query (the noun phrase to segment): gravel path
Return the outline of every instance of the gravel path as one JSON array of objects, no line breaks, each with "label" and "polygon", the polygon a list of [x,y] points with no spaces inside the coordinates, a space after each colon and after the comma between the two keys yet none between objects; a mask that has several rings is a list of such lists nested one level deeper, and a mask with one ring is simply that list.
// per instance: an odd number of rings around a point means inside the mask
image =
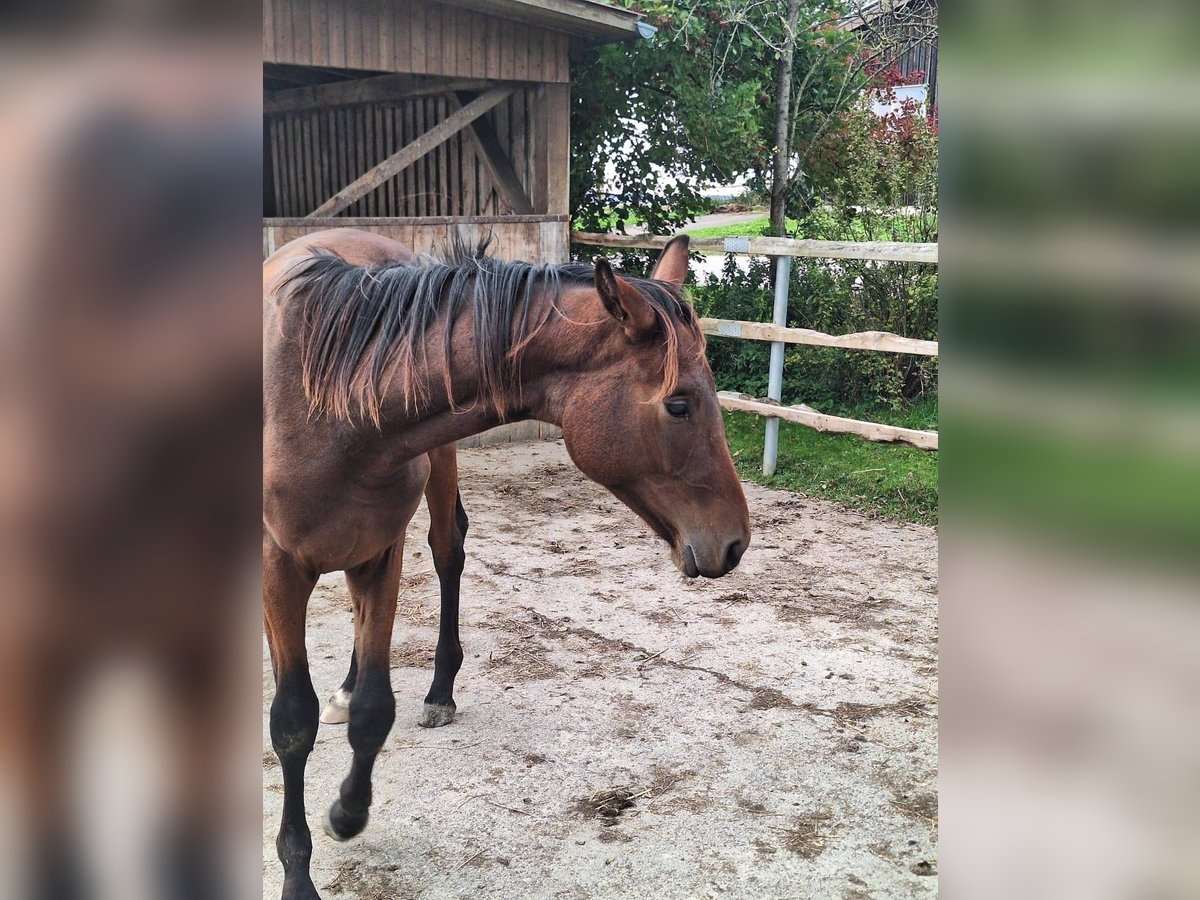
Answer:
[{"label": "gravel path", "polygon": [[[575,471],[560,440],[461,452],[462,497],[471,520],[462,595],[465,662],[457,682],[458,719],[432,732],[416,725],[431,675],[437,620],[437,584],[425,539],[423,509],[410,530],[393,656],[399,717],[376,767],[372,820],[363,835],[346,846],[331,842],[318,823],[349,765],[344,726],[322,726],[308,769],[308,811],[314,834],[313,879],[326,898],[462,898],[927,897],[936,895],[937,651],[937,534],[931,528],[871,520],[830,503],[747,484],[754,538],[739,570],[721,580],[687,582],[676,573],[662,544],[619,502]],[[317,692],[324,698],[341,682],[353,632],[342,576],[322,578],[309,607],[309,643]],[[282,878],[273,847],[282,801],[281,777],[265,729],[272,684],[264,641],[264,895],[277,898]]]}]

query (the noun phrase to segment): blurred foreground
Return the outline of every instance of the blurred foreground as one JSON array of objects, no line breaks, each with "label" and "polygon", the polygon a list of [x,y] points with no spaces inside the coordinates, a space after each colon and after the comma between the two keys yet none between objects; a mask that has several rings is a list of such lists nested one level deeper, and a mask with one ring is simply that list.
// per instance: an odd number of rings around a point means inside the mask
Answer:
[{"label": "blurred foreground", "polygon": [[1200,64],[1195,55],[1200,9],[1187,3],[977,3],[948,5],[942,23],[942,316],[943,532],[941,812],[944,826],[942,872],[955,897],[1200,897],[1200,655],[1200,604],[1196,581],[1200,541],[1200,198]]},{"label": "blurred foreground", "polygon": [[260,167],[257,52],[209,44],[15,39],[10,33],[0,51],[0,559],[0,896],[226,897],[258,894],[258,867],[254,861],[260,793],[256,691],[260,622],[255,554],[259,502],[260,316],[256,301]]}]

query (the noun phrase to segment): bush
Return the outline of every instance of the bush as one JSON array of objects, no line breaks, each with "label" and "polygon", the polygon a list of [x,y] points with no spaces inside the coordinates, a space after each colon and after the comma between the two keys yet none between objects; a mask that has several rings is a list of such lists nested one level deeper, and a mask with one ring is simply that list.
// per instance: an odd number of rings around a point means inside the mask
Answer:
[{"label": "bush", "polygon": [[[871,112],[870,99],[890,102],[898,75],[891,70],[879,73],[873,91],[843,117],[816,148],[811,168],[824,188],[825,203],[808,211],[796,226],[797,237],[851,241],[877,240],[930,242],[937,240],[937,126],[910,102],[884,117]],[[788,325],[835,334],[879,330],[914,338],[936,340],[938,330],[937,269],[927,265],[799,258],[794,260],[789,287]],[[920,356],[790,345],[785,356],[783,401],[808,403],[824,411],[883,406],[896,408],[936,393],[937,360]],[[740,265],[728,256],[721,275],[693,288],[693,299],[700,315],[765,322],[772,320],[774,263],[756,258]],[[763,397],[767,389],[768,343],[714,338],[709,341],[709,358],[719,387]]]},{"label": "bush", "polygon": [[[925,266],[892,263],[882,264],[798,259],[793,267],[789,288],[788,324],[832,334],[879,330],[925,339],[937,339],[937,275]],[[826,412],[850,407],[886,405],[895,408],[936,391],[936,360],[925,357],[790,344],[785,355],[783,401],[806,402]],[[702,316],[770,322],[773,306],[772,263],[754,258],[744,269],[727,257],[721,277],[710,276],[705,284],[693,288],[692,299]],[[719,387],[761,397],[766,395],[769,343],[727,339],[710,337],[708,356]]]}]

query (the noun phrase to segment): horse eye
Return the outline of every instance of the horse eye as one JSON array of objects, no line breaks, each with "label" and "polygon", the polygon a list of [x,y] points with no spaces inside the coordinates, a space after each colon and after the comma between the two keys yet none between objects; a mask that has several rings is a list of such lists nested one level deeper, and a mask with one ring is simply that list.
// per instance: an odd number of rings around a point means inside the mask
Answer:
[{"label": "horse eye", "polygon": [[665,402],[665,406],[668,412],[673,418],[684,419],[688,417],[690,412],[689,406],[686,400],[669,400]]}]

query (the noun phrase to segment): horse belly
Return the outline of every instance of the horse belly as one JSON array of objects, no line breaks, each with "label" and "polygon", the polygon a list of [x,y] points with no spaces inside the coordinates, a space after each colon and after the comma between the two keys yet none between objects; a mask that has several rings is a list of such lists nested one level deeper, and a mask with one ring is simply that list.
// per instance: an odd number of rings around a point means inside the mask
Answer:
[{"label": "horse belly", "polygon": [[405,464],[388,485],[375,485],[365,488],[344,477],[312,478],[276,477],[264,472],[264,526],[279,547],[321,572],[350,569],[372,560],[402,537],[420,502],[429,473],[428,457],[422,456]]}]

